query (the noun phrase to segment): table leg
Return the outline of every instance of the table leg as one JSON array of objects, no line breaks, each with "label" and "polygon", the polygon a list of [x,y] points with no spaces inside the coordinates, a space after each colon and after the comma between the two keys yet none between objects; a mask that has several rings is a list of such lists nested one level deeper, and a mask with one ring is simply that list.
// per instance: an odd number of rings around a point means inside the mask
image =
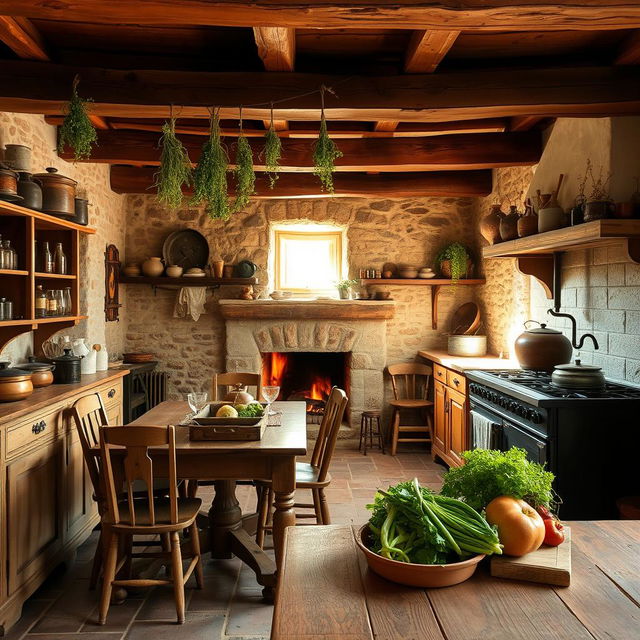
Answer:
[{"label": "table leg", "polygon": [[215,485],[215,496],[209,512],[209,547],[213,558],[232,558],[232,553],[229,533],[242,527],[242,513],[235,492],[236,481],[232,480],[216,480]]},{"label": "table leg", "polygon": [[272,470],[272,483],[274,494],[275,512],[273,516],[273,539],[277,566],[280,567],[284,548],[284,531],[286,527],[295,526],[295,513],[293,508],[295,492],[295,457],[291,456],[274,458]]}]

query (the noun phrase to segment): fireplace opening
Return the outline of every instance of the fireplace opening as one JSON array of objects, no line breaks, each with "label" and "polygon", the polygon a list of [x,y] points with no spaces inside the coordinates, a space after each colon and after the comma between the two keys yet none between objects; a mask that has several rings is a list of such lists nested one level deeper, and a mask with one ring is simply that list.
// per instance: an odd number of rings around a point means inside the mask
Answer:
[{"label": "fireplace opening", "polygon": [[350,352],[271,352],[262,354],[262,385],[278,385],[280,389],[278,400],[297,400],[306,402],[308,423],[317,424],[321,422],[326,402],[333,386],[337,386],[349,393],[349,366]]}]

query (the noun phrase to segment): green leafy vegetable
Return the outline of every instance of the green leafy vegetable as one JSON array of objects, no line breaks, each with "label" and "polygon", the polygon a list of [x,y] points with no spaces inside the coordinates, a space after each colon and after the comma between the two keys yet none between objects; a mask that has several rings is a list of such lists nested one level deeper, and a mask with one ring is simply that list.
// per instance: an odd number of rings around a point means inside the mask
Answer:
[{"label": "green leafy vegetable", "polygon": [[372,535],[371,549],[384,557],[398,561],[425,564],[442,564],[456,561],[474,554],[501,554],[501,549],[497,534],[481,515],[468,505],[451,498],[440,496],[419,485],[415,479],[377,493],[373,504],[366,506],[374,512],[368,524]]},{"label": "green leafy vegetable", "polygon": [[238,417],[261,417],[264,413],[264,409],[260,403],[256,402],[252,402],[246,406],[246,408],[238,410]]},{"label": "green leafy vegetable", "polygon": [[62,153],[67,145],[74,149],[74,162],[90,157],[92,147],[97,141],[97,134],[88,114],[87,104],[91,100],[84,100],[78,96],[77,87],[80,79],[76,76],[73,83],[72,97],[66,108],[66,115],[59,130],[58,141],[58,153]]},{"label": "green leafy vegetable", "polygon": [[544,469],[541,465],[528,460],[524,449],[514,447],[505,452],[481,449],[463,452],[461,456],[466,463],[459,467],[452,467],[445,473],[442,494],[454,498],[459,498],[475,509],[481,510],[496,497],[503,495],[525,500],[534,507],[542,505],[547,507],[554,502],[555,495],[551,486],[555,476]]},{"label": "green leafy vegetable", "polygon": [[186,149],[177,138],[175,132],[175,118],[171,117],[169,121],[163,124],[160,142],[161,149],[160,166],[156,174],[157,200],[161,203],[173,209],[177,209],[181,205],[183,196],[182,187],[191,184],[192,176],[191,163]]}]

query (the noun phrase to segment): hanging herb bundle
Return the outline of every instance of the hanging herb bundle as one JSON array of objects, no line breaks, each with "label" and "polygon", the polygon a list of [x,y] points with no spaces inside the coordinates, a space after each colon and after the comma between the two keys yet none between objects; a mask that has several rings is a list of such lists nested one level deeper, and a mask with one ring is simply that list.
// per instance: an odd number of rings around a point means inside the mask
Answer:
[{"label": "hanging herb bundle", "polygon": [[239,211],[247,206],[251,196],[255,190],[255,174],[253,166],[253,160],[252,151],[249,143],[243,132],[242,121],[242,108],[240,108],[240,134],[237,141],[235,177],[236,187],[236,196],[233,208],[234,211]]},{"label": "hanging herb bundle", "polygon": [[210,122],[210,136],[203,146],[199,162],[195,170],[193,204],[197,205],[206,203],[206,211],[210,218],[226,220],[230,217],[231,209],[227,192],[227,177],[228,157],[221,140],[221,136],[218,112],[211,111]]},{"label": "hanging herb bundle", "polygon": [[97,141],[97,133],[89,117],[87,104],[91,100],[84,100],[78,96],[77,88],[80,77],[76,75],[73,82],[71,99],[66,108],[66,115],[59,131],[57,153],[62,153],[67,145],[74,150],[74,162],[90,157],[92,147]]},{"label": "hanging herb bundle", "polygon": [[321,118],[319,136],[314,149],[313,159],[314,161],[314,174],[318,176],[321,182],[323,190],[332,193],[334,192],[333,177],[333,173],[335,169],[335,160],[343,155],[331,138],[329,136],[324,111],[324,91],[329,89],[323,86],[321,88]]},{"label": "hanging herb bundle", "polygon": [[280,162],[282,151],[282,143],[275,129],[273,115],[273,105],[271,108],[271,115],[270,126],[265,136],[264,158],[266,171],[269,178],[270,188],[273,189],[279,176]]},{"label": "hanging herb bundle", "polygon": [[172,209],[176,209],[181,205],[183,196],[182,188],[191,184],[192,180],[192,172],[191,163],[187,151],[175,134],[175,124],[176,120],[171,113],[169,121],[165,122],[162,127],[162,135],[159,142],[161,149],[160,164],[159,169],[155,176],[158,202]]}]

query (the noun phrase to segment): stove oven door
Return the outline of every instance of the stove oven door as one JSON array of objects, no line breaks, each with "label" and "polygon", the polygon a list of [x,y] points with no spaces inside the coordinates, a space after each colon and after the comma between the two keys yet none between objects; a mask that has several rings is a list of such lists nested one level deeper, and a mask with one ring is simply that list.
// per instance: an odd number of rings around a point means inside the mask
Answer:
[{"label": "stove oven door", "polygon": [[548,443],[540,439],[531,433],[503,419],[503,428],[502,426],[503,437],[502,450],[506,451],[515,446],[524,449],[527,453],[528,459],[543,465],[550,462],[548,452]]}]

